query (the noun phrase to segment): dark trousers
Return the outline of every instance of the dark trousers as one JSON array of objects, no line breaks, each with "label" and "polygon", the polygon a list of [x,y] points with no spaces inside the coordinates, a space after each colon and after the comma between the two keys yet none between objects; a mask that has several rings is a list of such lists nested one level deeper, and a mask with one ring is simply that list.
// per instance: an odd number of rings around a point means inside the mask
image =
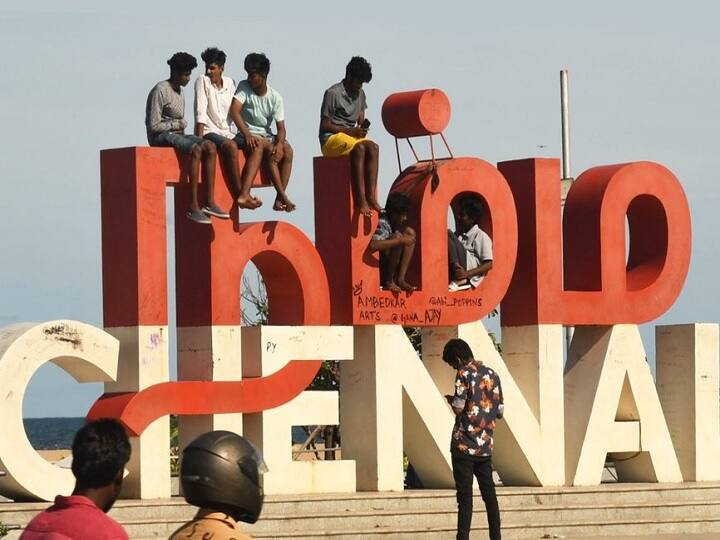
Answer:
[{"label": "dark trousers", "polygon": [[452,231],[448,230],[448,254],[449,274],[450,280],[454,280],[455,270],[455,265],[457,264],[466,270],[467,260],[467,252],[457,236]]},{"label": "dark trousers", "polygon": [[499,507],[492,475],[491,457],[471,456],[454,450],[451,452],[453,472],[457,493],[458,512],[457,529],[457,540],[468,540],[471,527],[473,507],[473,475],[477,478],[483,500],[485,504],[489,529],[489,540],[500,540],[501,536]]}]

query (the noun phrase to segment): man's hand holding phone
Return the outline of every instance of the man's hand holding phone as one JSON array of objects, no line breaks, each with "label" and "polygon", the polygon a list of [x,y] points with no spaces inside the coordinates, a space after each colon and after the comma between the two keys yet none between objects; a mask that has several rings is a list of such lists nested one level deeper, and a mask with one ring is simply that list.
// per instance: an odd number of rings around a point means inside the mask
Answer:
[{"label": "man's hand holding phone", "polygon": [[363,131],[363,138],[367,135],[371,122],[366,118],[365,118],[360,126]]}]

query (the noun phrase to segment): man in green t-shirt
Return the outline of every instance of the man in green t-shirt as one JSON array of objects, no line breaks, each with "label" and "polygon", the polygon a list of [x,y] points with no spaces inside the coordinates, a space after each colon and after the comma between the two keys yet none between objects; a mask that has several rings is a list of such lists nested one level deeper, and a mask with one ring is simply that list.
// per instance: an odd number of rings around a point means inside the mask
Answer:
[{"label": "man in green t-shirt", "polygon": [[[242,173],[241,182],[242,189],[248,193],[241,193],[240,197],[249,198],[249,186],[263,162],[267,167],[277,194],[273,207],[274,210],[290,212],[295,209],[295,204],[288,198],[286,191],[292,167],[293,151],[286,139],[286,133],[283,101],[281,95],[266,83],[270,67],[270,60],[263,53],[251,53],[245,58],[244,66],[248,76],[246,80],[239,83],[230,109],[230,115],[239,132],[235,139],[238,147],[245,150],[247,159]],[[278,133],[272,133],[272,124],[274,120]]]}]

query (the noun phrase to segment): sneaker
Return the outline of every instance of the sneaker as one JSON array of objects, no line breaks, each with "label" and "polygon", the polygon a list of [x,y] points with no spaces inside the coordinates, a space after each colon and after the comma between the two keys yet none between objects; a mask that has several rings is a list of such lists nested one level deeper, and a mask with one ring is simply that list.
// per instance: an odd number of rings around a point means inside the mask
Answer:
[{"label": "sneaker", "polygon": [[471,284],[467,283],[461,285],[456,282],[457,281],[452,281],[449,283],[448,290],[450,292],[456,292],[471,289]]},{"label": "sneaker", "polygon": [[229,213],[222,211],[217,205],[213,204],[214,205],[207,205],[202,208],[202,212],[209,216],[216,217],[222,219],[229,219]]},{"label": "sneaker", "polygon": [[186,217],[198,223],[205,224],[211,224],[211,220],[204,212],[199,210],[195,211],[189,209],[186,213]]}]

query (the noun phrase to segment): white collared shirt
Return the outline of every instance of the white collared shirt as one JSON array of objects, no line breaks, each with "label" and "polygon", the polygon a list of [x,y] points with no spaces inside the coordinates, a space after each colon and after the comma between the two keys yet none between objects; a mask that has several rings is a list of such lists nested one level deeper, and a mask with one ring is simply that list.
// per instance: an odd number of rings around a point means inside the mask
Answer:
[{"label": "white collared shirt", "polygon": [[[493,260],[492,247],[492,241],[488,235],[481,229],[477,225],[473,225],[473,227],[465,233],[456,234],[466,250],[467,254],[466,270],[470,270],[476,268],[484,262]],[[476,287],[482,280],[484,276],[473,276],[470,281],[472,285]]]},{"label": "white collared shirt", "polygon": [[194,105],[195,115],[195,122],[205,126],[202,134],[215,133],[231,139],[235,135],[230,128],[232,123],[229,117],[229,111],[235,91],[235,83],[230,77],[222,76],[223,87],[219,89],[213,85],[208,76],[202,75],[196,80]]}]

